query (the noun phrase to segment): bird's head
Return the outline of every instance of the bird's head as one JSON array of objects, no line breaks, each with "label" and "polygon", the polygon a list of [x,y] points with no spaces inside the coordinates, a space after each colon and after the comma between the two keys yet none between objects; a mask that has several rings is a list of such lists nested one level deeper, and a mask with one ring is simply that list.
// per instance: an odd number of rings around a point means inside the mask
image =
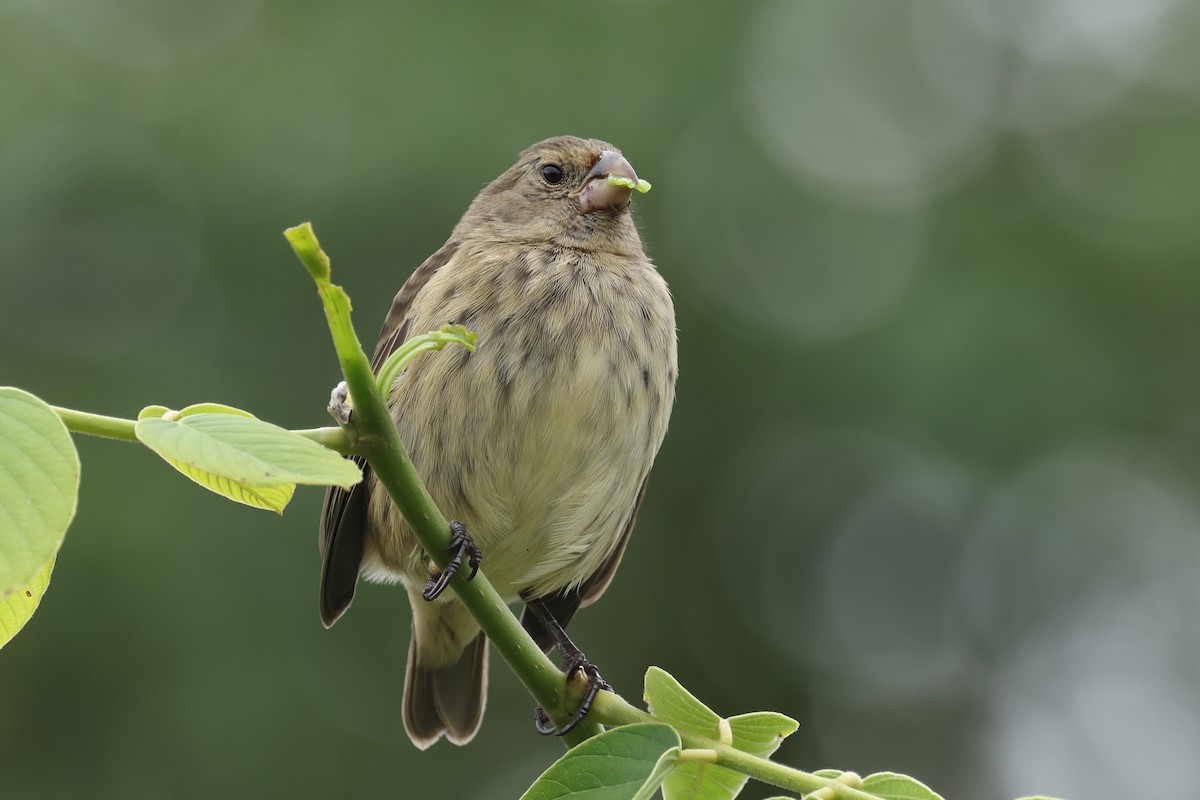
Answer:
[{"label": "bird's head", "polygon": [[516,163],[481,192],[459,224],[459,229],[500,239],[551,242],[565,246],[616,252],[641,252],[641,243],[629,211],[633,187],[639,184],[637,173],[616,147],[603,141],[560,135],[535,144],[521,153]]}]

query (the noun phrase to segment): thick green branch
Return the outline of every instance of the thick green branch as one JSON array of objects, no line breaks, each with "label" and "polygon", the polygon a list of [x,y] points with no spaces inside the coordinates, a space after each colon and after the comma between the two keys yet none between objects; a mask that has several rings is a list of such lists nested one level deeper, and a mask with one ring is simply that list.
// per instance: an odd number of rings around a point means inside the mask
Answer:
[{"label": "thick green branch", "polygon": [[[405,451],[369,363],[351,324],[349,300],[342,289],[330,282],[329,259],[320,248],[310,225],[306,223],[284,232],[292,247],[317,284],[337,354],[353,405],[356,434],[356,452],[365,457],[413,529],[423,547],[440,566],[448,560],[450,536],[448,523],[423,485]],[[467,582],[461,572],[449,583],[496,648],[538,702],[553,716],[561,717],[568,707],[564,676],[533,641],[481,570],[472,581]],[[569,735],[568,742],[579,741],[600,730],[596,723],[586,722]]]}]

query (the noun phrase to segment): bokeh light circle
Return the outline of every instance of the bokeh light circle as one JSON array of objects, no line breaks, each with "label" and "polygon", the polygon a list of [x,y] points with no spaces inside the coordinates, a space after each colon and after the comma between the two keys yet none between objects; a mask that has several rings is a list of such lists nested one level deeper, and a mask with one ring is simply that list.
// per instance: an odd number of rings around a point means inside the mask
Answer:
[{"label": "bokeh light circle", "polygon": [[821,4],[781,1],[765,3],[749,37],[747,80],[753,131],[776,161],[805,180],[816,181],[865,205],[918,204],[965,181],[986,162],[992,136],[995,99],[1000,89],[1003,63],[999,47],[967,26],[952,4],[943,1],[881,4],[860,0]]},{"label": "bokeh light circle", "polygon": [[[803,184],[762,154],[739,126],[738,103],[725,100],[701,115],[675,149],[668,182],[671,243],[689,257],[688,269],[716,315],[732,326],[769,324],[779,332],[803,340],[835,339],[858,333],[877,324],[901,297],[920,261],[926,242],[926,214],[922,208],[865,208]],[[719,164],[710,164],[714,153],[722,154]]]}]

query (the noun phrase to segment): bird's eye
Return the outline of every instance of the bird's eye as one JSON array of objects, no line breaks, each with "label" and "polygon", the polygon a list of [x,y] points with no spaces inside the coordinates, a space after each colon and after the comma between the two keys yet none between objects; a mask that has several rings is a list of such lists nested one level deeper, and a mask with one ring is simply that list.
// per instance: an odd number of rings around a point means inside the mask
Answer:
[{"label": "bird's eye", "polygon": [[552,164],[546,164],[541,167],[540,172],[542,178],[547,184],[554,185],[560,184],[564,178],[564,172],[558,165]]}]

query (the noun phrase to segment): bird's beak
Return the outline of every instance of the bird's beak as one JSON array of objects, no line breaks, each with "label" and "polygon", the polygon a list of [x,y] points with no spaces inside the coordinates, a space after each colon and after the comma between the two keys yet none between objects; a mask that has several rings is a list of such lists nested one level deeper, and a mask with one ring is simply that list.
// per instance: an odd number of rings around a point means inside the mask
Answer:
[{"label": "bird's beak", "polygon": [[618,152],[605,150],[601,152],[600,158],[586,177],[583,185],[571,195],[578,199],[580,212],[586,214],[601,210],[611,210],[620,211],[627,207],[630,201],[632,189],[626,186],[614,185],[607,180],[609,176],[628,178],[634,185],[639,181],[636,173],[628,161]]}]

